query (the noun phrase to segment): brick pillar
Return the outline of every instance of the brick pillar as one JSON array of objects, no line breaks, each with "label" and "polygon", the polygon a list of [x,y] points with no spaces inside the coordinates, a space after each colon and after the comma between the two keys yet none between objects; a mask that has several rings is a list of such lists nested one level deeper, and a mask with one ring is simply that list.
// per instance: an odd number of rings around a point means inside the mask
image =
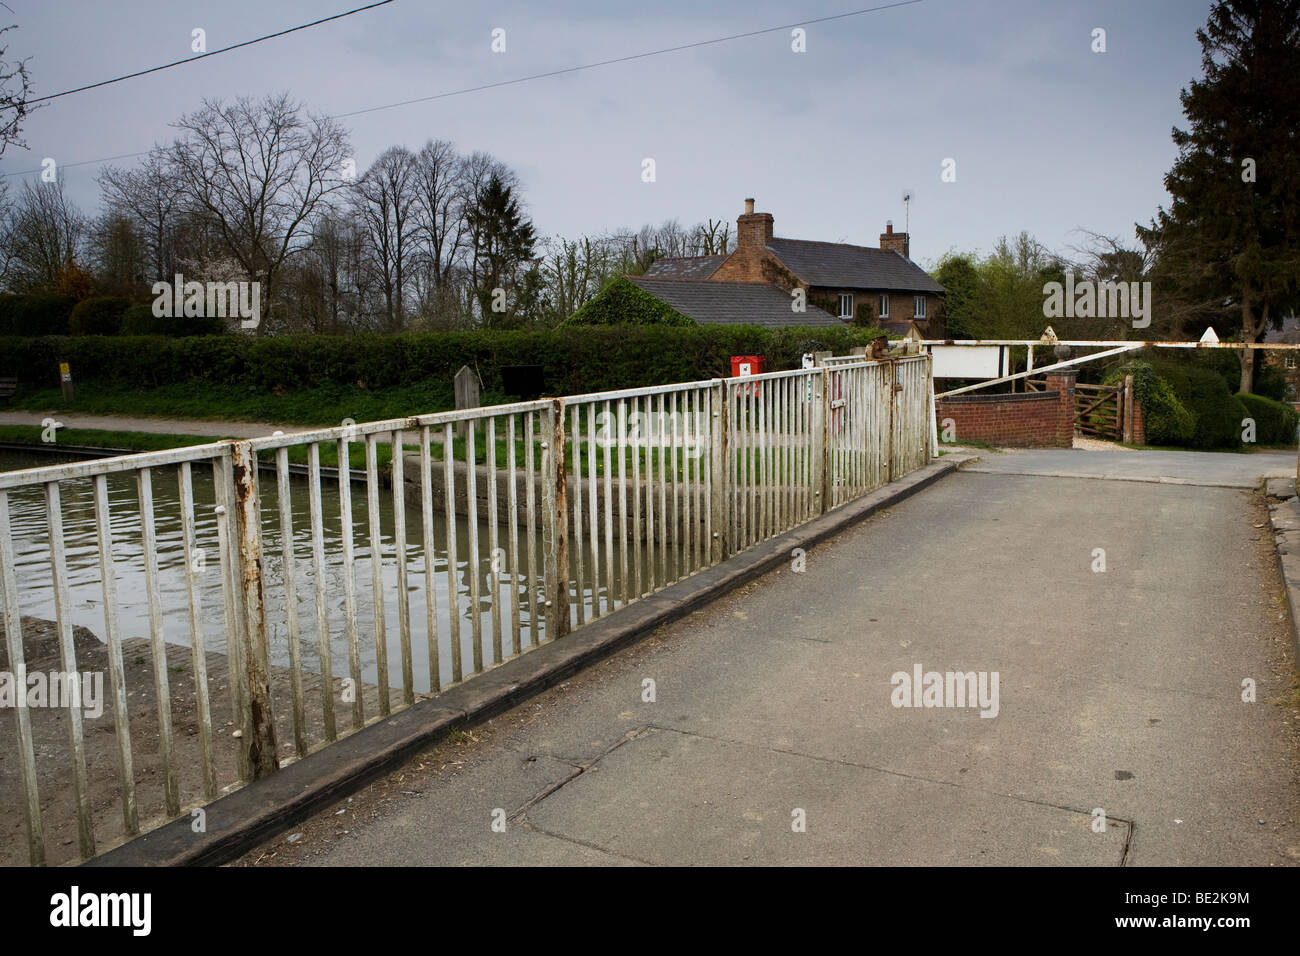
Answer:
[{"label": "brick pillar", "polygon": [[1073,448],[1075,409],[1075,385],[1078,373],[1077,369],[1067,368],[1046,372],[1046,391],[1058,391],[1058,411],[1054,447]]},{"label": "brick pillar", "polygon": [[1135,398],[1132,404],[1133,414],[1133,434],[1132,443],[1138,445],[1145,445],[1145,433],[1143,407],[1141,401]]}]

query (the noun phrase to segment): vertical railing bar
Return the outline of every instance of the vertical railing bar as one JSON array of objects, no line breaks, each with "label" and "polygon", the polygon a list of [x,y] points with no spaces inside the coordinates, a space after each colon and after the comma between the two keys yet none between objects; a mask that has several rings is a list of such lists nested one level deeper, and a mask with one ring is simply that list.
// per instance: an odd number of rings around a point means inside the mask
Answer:
[{"label": "vertical railing bar", "polygon": [[694,552],[695,529],[690,521],[691,512],[690,501],[694,496],[695,491],[690,462],[690,429],[686,427],[695,396],[695,392],[683,392],[681,396],[681,460],[682,480],[681,513],[681,547],[684,554],[682,561],[682,576],[689,575],[692,568],[692,556]]},{"label": "vertical railing bar", "polygon": [[[110,508],[107,490],[107,475],[98,475],[94,477],[95,511],[100,577],[104,601],[105,635],[108,652],[109,677],[112,691],[120,789],[125,833],[134,836],[139,830],[132,752],[118,615],[117,593]],[[0,529],[0,549],[12,540],[7,526]],[[16,599],[6,597],[6,607],[17,611]],[[0,500],[0,517],[7,522],[7,510]],[[18,619],[16,612],[7,630],[11,634]],[[15,661],[11,648],[10,655],[11,667]]]},{"label": "vertical railing bar", "polygon": [[391,434],[391,476],[393,500],[393,535],[396,566],[396,594],[404,705],[409,706],[414,703],[414,683],[411,635],[410,598],[408,586],[409,578],[405,505],[405,471],[403,431],[399,428]]},{"label": "vertical railing bar", "polygon": [[174,739],[164,625],[158,576],[156,531],[152,489],[151,468],[139,468],[136,472],[142,532],[141,545],[144,564],[144,579],[150,627],[150,644],[153,658],[154,684],[158,719],[160,755],[162,764],[165,808],[169,818],[180,814],[179,788],[174,749]]},{"label": "vertical railing bar", "polygon": [[617,433],[616,442],[618,453],[618,492],[620,589],[622,596],[622,602],[625,606],[631,599],[631,581],[629,573],[627,510],[626,458],[627,452],[626,401],[620,398],[617,407]]},{"label": "vertical railing bar", "polygon": [[704,421],[707,431],[700,436],[702,456],[707,453],[708,460],[704,475],[705,493],[702,505],[705,509],[704,524],[703,560],[705,566],[714,566],[720,557],[715,544],[714,534],[717,529],[714,518],[719,514],[718,502],[715,498],[714,485],[719,445],[718,440],[721,426],[720,411],[716,389],[710,388],[706,393]]},{"label": "vertical railing bar", "polygon": [[349,655],[349,670],[351,682],[353,727],[359,730],[364,724],[364,710],[359,642],[357,627],[355,593],[356,586],[355,575],[350,456],[348,438],[340,438],[337,443],[338,481],[340,504],[340,540],[342,552],[344,577],[343,584],[346,626]]},{"label": "vertical railing bar", "polygon": [[[191,462],[182,462],[178,469],[179,500],[182,525],[182,545],[185,558],[185,575],[191,639],[192,663],[199,731],[200,757],[204,796],[209,801],[217,799],[217,784],[212,742],[213,731],[208,687],[206,642],[202,621],[197,569],[194,565],[196,540]],[[206,568],[206,556],[201,556],[201,563]]]},{"label": "vertical railing bar", "polygon": [[383,553],[377,457],[377,435],[368,433],[365,437],[368,531],[372,589],[372,616],[375,641],[379,710],[380,716],[387,717],[391,712],[386,627],[386,612],[383,582]]},{"label": "vertical railing bar", "polygon": [[279,765],[270,681],[268,636],[266,630],[265,566],[261,519],[257,453],[246,440],[232,443],[232,469],[237,530],[237,568],[241,585],[238,589],[241,606],[241,671],[246,688],[241,745],[248,753],[249,764],[254,779],[260,779],[276,771]]},{"label": "vertical railing bar", "polygon": [[487,433],[485,439],[485,453],[487,457],[488,494],[487,499],[490,563],[489,575],[493,662],[498,663],[503,660],[501,608],[500,604],[501,552],[499,546],[499,522],[497,485],[496,420],[495,415],[487,418]]},{"label": "vertical railing bar", "polygon": [[[223,602],[225,614],[227,680],[230,690],[232,719],[242,723],[246,697],[246,673],[243,663],[243,644],[241,636],[243,626],[242,587],[239,580],[238,535],[234,501],[233,454],[213,461],[214,499],[222,579]],[[247,749],[242,746],[237,746],[238,779],[241,784],[252,778]]]},{"label": "vertical railing bar", "polygon": [[750,392],[746,397],[748,407],[747,412],[747,436],[748,446],[747,463],[749,514],[749,528],[747,545],[751,546],[757,542],[759,534],[759,502],[757,497],[759,488],[758,460],[759,448],[759,426],[758,397],[751,384]]},{"label": "vertical railing bar", "polygon": [[[455,494],[454,445],[453,424],[447,424],[444,431],[443,444],[445,512],[447,524],[447,569],[449,616],[449,635],[453,683],[462,680],[462,647],[460,626],[459,593],[456,577],[458,565]],[[470,521],[476,520],[472,515]]]},{"label": "vertical railing bar", "polygon": [[507,509],[509,524],[510,548],[510,613],[511,619],[512,653],[519,654],[522,649],[519,589],[520,579],[519,544],[518,484],[519,476],[517,467],[516,434],[517,413],[507,416],[507,470],[509,474]]},{"label": "vertical railing bar", "polygon": [[755,532],[755,544],[766,539],[769,515],[767,497],[769,463],[768,459],[768,446],[770,430],[770,418],[767,406],[770,390],[765,383],[755,383],[756,427],[755,431],[756,443],[755,478],[756,487]]},{"label": "vertical railing bar", "polygon": [[795,379],[791,378],[783,381],[783,394],[782,398],[784,451],[783,460],[783,530],[787,530],[798,524],[794,512],[794,432],[795,428],[794,417],[794,409]]},{"label": "vertical railing bar", "polygon": [[661,392],[657,398],[657,435],[659,486],[659,543],[660,561],[662,568],[662,580],[665,586],[673,581],[670,571],[668,560],[668,546],[669,528],[667,498],[667,453],[666,436],[668,431],[665,416],[665,396]]},{"label": "vertical railing bar", "polygon": [[547,610],[546,637],[548,641],[561,639],[570,630],[568,536],[565,407],[563,398],[552,399],[547,412],[547,440],[544,444],[545,532],[546,606]]},{"label": "vertical railing bar", "polygon": [[632,418],[634,425],[630,433],[636,437],[629,442],[632,467],[632,548],[634,571],[634,595],[637,600],[644,596],[642,566],[641,485],[640,477],[641,419],[638,413],[639,402],[633,397],[632,402]]},{"label": "vertical railing bar", "polygon": [[658,586],[658,580],[655,541],[655,512],[654,479],[655,443],[656,425],[653,414],[653,396],[644,394],[635,403],[646,429],[644,437],[644,446],[646,451],[645,464],[645,541],[648,593],[653,593]]},{"label": "vertical railing bar", "polygon": [[669,418],[671,433],[670,443],[671,449],[670,465],[672,486],[672,517],[671,534],[673,569],[672,580],[676,581],[683,577],[681,543],[680,516],[681,512],[680,499],[679,460],[678,446],[680,441],[677,391],[669,394],[670,407]]},{"label": "vertical railing bar", "polygon": [[[26,693],[26,678],[25,651],[22,639],[20,598],[16,573],[16,558],[10,520],[8,492],[0,489],[0,591],[4,597],[6,643],[10,668],[15,682],[21,679],[21,688],[14,693]],[[20,779],[23,791],[23,810],[28,836],[29,861],[32,866],[43,866],[46,861],[44,831],[32,729],[29,711],[26,706],[14,706],[14,710],[19,756]]]},{"label": "vertical railing bar", "polygon": [[[73,793],[76,805],[79,845],[82,858],[89,858],[95,854],[95,841],[84,742],[82,706],[82,680],[78,670],[73,632],[71,599],[68,580],[65,542],[62,517],[60,487],[57,480],[45,484],[46,507],[53,589],[59,638],[60,672],[74,682],[68,703],[69,739],[73,768]],[[23,694],[25,688],[25,680],[16,691]],[[8,563],[11,556],[7,555],[0,559]],[[10,600],[6,593],[6,608]]]},{"label": "vertical railing bar", "polygon": [[332,660],[332,643],[329,623],[327,565],[324,548],[324,527],[320,465],[320,443],[313,442],[308,445],[308,488],[317,624],[317,640],[321,680],[321,700],[325,739],[330,743],[338,739],[334,706]]},{"label": "vertical railing bar", "polygon": [[490,561],[489,574],[490,602],[493,662],[498,664],[503,659],[500,596],[500,583],[501,571],[499,541],[499,522],[497,484],[496,437],[495,416],[488,416],[486,423],[485,450],[488,483],[487,510]]},{"label": "vertical railing bar", "polygon": [[478,531],[479,517],[477,491],[477,461],[476,419],[465,421],[466,431],[466,457],[468,529],[469,539],[468,569],[470,589],[472,656],[473,674],[480,673],[483,669],[482,627],[481,604],[479,538]]},{"label": "vertical railing bar", "polygon": [[612,475],[613,469],[611,445],[616,441],[610,434],[616,426],[608,399],[603,405],[603,419],[605,423],[605,438],[603,444],[604,486],[604,498],[607,610],[612,610],[617,606],[614,574],[613,503]]},{"label": "vertical railing bar", "polygon": [[276,468],[278,507],[285,596],[286,620],[288,635],[291,685],[293,730],[296,755],[301,758],[307,754],[300,649],[300,634],[297,601],[294,543],[287,446],[276,449]]},{"label": "vertical railing bar", "polygon": [[786,407],[785,394],[789,379],[772,381],[773,421],[772,431],[773,439],[773,502],[774,516],[773,531],[775,535],[781,533],[786,529],[785,520],[784,494],[788,478],[786,470],[785,452],[787,447],[785,411]]},{"label": "vertical railing bar", "polygon": [[707,404],[711,393],[705,389],[700,389],[695,392],[694,422],[695,430],[693,438],[695,455],[696,496],[695,547],[695,564],[698,569],[704,569],[708,563],[708,540],[705,533],[709,511],[709,501],[706,487],[707,441]]},{"label": "vertical railing bar", "polygon": [[[602,614],[600,598],[600,541],[597,463],[596,416],[595,403],[589,403],[587,407],[588,451],[588,520],[592,563],[591,575],[592,581],[592,618],[599,618]],[[606,589],[610,584],[606,581]]]},{"label": "vertical railing bar", "polygon": [[534,448],[535,440],[535,411],[527,411],[525,415],[524,424],[525,442],[526,552],[527,602],[530,625],[530,641],[535,646],[540,640],[540,617],[537,607],[536,566],[537,545],[536,508],[536,457]]},{"label": "vertical railing bar", "polygon": [[585,545],[582,527],[582,511],[583,507],[581,455],[582,448],[581,425],[581,409],[574,405],[572,420],[572,467],[574,478],[573,507],[573,541],[575,565],[575,587],[577,603],[576,612],[579,627],[585,623],[585,605],[584,557]]},{"label": "vertical railing bar", "polygon": [[430,694],[437,694],[441,689],[440,645],[437,616],[436,575],[436,545],[434,531],[434,512],[432,478],[431,428],[425,424],[420,430],[420,469],[421,491],[422,537],[426,599],[426,628],[427,660]]}]

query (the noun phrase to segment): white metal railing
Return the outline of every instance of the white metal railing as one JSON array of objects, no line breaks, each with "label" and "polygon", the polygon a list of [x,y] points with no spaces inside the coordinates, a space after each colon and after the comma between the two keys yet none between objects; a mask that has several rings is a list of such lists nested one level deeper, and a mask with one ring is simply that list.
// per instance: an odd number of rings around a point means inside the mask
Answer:
[{"label": "white metal railing", "polygon": [[[82,701],[66,703],[66,744],[53,745],[49,710],[15,706],[15,736],[0,751],[19,778],[6,808],[25,821],[29,862],[47,863],[47,849],[74,842],[83,859],[192,809],[393,712],[564,634],[902,476],[930,460],[930,360],[924,355],[512,404],[0,473],[0,591],[10,672],[25,674],[25,630],[40,630],[22,606],[50,590],[60,670],[79,673],[74,628],[88,606],[100,606],[109,690],[102,718],[113,733],[88,736]],[[148,638],[126,657],[152,680],[128,687],[122,615],[136,612]],[[66,544],[67,495],[91,505],[75,514],[77,541],[93,541],[94,559]],[[67,793],[72,811],[42,813],[41,792]],[[15,508],[30,515],[19,540],[10,518]],[[95,763],[96,747],[112,751],[112,773]],[[329,482],[321,453],[332,451],[340,466]],[[352,447],[363,448],[364,471],[350,468]],[[170,590],[161,585],[160,568],[183,582]],[[165,479],[169,497],[166,503],[154,499],[155,484]]]}]

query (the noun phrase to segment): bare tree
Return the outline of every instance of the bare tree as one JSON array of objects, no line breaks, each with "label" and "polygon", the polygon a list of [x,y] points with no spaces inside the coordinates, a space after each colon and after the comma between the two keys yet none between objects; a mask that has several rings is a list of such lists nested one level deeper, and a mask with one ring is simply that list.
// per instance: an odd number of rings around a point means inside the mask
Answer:
[{"label": "bare tree", "polygon": [[[188,203],[209,214],[218,228],[227,249],[251,281],[262,282],[262,301],[273,311],[276,280],[287,259],[310,241],[309,219],[323,199],[344,185],[341,167],[350,149],[346,131],[330,118],[307,113],[285,93],[256,100],[241,97],[231,105],[205,100],[202,110],[184,116],[174,125],[184,133],[169,150],[170,161],[181,181]],[[268,325],[264,320],[258,330],[261,334]]]},{"label": "bare tree", "polygon": [[452,285],[454,271],[463,259],[466,245],[465,199],[466,193],[462,176],[464,165],[453,144],[445,140],[429,140],[416,156],[415,180],[417,197],[415,213],[416,228],[425,260],[424,272],[430,278],[433,292],[440,293]]},{"label": "bare tree", "polygon": [[7,283],[13,290],[21,292],[52,289],[57,283],[61,271],[76,259],[81,250],[86,233],[85,217],[66,196],[61,179],[55,182],[24,183],[22,192],[10,215],[3,243],[8,261]]},{"label": "bare tree", "polygon": [[710,218],[706,223],[697,224],[690,233],[689,246],[689,256],[708,256],[726,254],[734,250],[734,243],[730,230],[730,220],[715,221]]},{"label": "bare tree", "polygon": [[139,292],[148,271],[148,255],[145,242],[135,222],[128,216],[111,208],[91,223],[87,245],[94,270],[101,284],[115,294],[130,295]]},{"label": "bare tree", "polygon": [[467,250],[465,269],[467,280],[463,291],[466,312],[472,315],[477,303],[477,294],[492,266],[481,253],[485,247],[483,229],[486,220],[469,215],[470,211],[479,208],[494,177],[503,189],[517,195],[521,188],[517,175],[506,164],[485,152],[476,151],[462,159],[458,171],[461,215],[464,221],[464,239]]},{"label": "bare tree", "polygon": [[171,280],[177,265],[176,235],[178,214],[181,210],[184,194],[183,185],[169,167],[164,149],[155,148],[138,168],[130,169],[105,166],[98,178],[103,199],[109,210],[131,220],[146,243],[153,280]]},{"label": "bare tree", "polygon": [[[10,61],[6,58],[9,46],[0,47],[0,157],[10,145],[27,148],[22,139],[22,124],[31,111],[28,101],[30,97],[30,76],[26,65],[30,58]],[[0,28],[0,36],[17,28],[16,24]]]},{"label": "bare tree", "polygon": [[385,331],[398,332],[404,327],[406,282],[415,250],[417,185],[416,180],[416,157],[407,148],[398,146],[385,150],[350,192],[352,206],[368,242],[369,262],[383,293],[385,308]]}]

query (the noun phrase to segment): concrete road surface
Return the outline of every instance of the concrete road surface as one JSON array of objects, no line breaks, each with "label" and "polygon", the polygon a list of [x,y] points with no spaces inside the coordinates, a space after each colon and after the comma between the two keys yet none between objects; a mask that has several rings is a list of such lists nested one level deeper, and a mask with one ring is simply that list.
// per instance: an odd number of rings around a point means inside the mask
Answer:
[{"label": "concrete road surface", "polygon": [[1262,451],[1250,453],[1134,450],[1087,451],[1076,449],[1021,449],[982,454],[981,461],[970,469],[985,473],[1035,475],[1057,477],[1085,477],[1170,483],[1250,488],[1258,486],[1261,478],[1294,477],[1296,473],[1296,453],[1292,451]]},{"label": "concrete road surface", "polygon": [[[1295,865],[1300,863],[1300,764],[1290,639],[1273,547],[1261,500],[1254,491],[1193,485],[1042,477],[1007,473],[1014,456],[992,456],[984,472],[960,472],[808,553],[805,572],[781,569],[516,709],[432,749],[389,777],[246,856],[244,864],[734,864]],[[985,706],[907,706],[898,675],[925,672],[987,674]],[[929,701],[955,703],[956,682],[932,692]],[[1243,702],[1243,681],[1254,682],[1255,702]],[[1154,471],[1187,471],[1174,458]]]}]

